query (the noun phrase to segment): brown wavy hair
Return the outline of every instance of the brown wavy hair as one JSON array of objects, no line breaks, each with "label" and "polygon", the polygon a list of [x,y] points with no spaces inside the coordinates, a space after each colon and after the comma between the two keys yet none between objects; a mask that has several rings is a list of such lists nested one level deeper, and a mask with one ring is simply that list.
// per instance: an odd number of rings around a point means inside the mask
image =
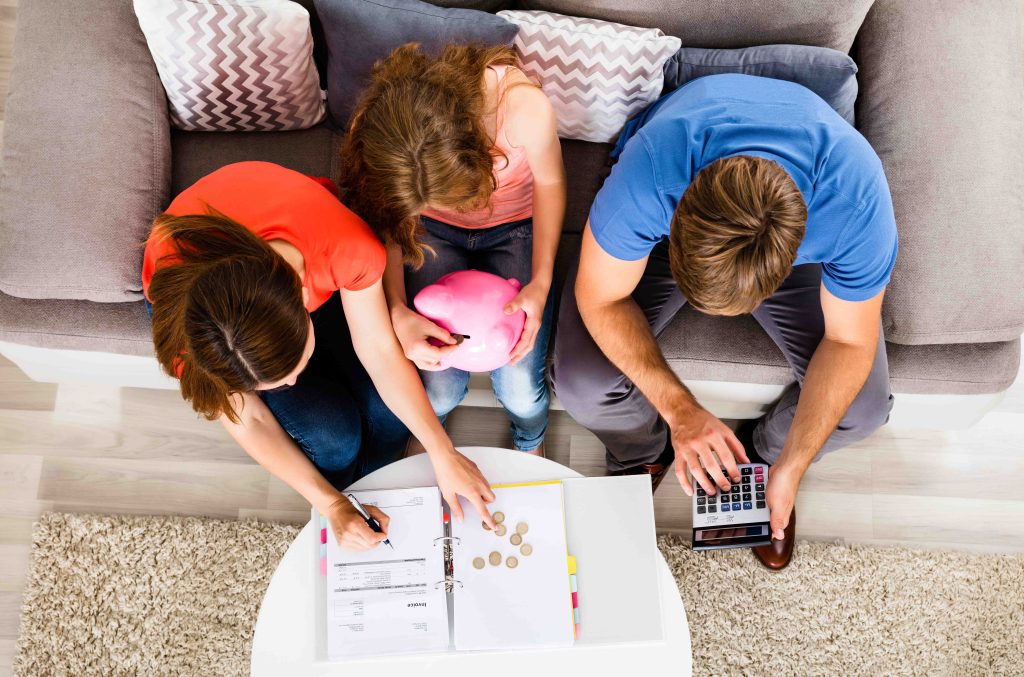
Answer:
[{"label": "brown wavy hair", "polygon": [[711,314],[736,315],[750,312],[777,289],[789,274],[804,236],[807,212],[801,192],[782,166],[768,159],[751,156],[734,156],[717,160],[698,172],[677,206],[670,227],[670,266],[673,276],[687,300],[698,309]]},{"label": "brown wavy hair", "polygon": [[209,207],[209,214],[177,216],[163,214],[154,221],[154,233],[172,242],[174,253],[160,258],[148,290],[152,307],[152,335],[157,357],[164,371],[179,378],[182,396],[209,421],[224,415],[237,424],[239,419],[231,404],[230,395],[255,391],[260,385],[285,379],[299,364],[308,339],[309,315],[303,304],[301,280],[293,267],[256,234]]},{"label": "brown wavy hair", "polygon": [[374,64],[370,84],[355,107],[342,153],[342,200],[372,226],[382,241],[400,246],[406,262],[416,267],[422,265],[424,248],[416,239],[420,212],[427,206],[467,211],[488,203],[496,186],[494,172],[495,155],[501,156],[481,122],[487,112],[481,81],[487,66],[518,64],[513,49],[502,46],[448,45],[437,58],[424,55],[417,44],[411,42],[394,50],[387,58]]}]

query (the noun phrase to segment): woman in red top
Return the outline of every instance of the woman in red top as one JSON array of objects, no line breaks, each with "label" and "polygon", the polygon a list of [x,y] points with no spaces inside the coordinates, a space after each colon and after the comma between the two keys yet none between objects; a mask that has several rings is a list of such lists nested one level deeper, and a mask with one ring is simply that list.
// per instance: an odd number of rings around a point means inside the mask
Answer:
[{"label": "woman in red top", "polygon": [[[386,259],[384,248],[365,223],[319,183],[302,174],[270,163],[244,162],[222,167],[185,190],[156,221],[146,246],[142,274],[143,288],[152,313],[154,345],[162,367],[180,380],[182,395],[206,419],[219,419],[236,441],[261,465],[295,489],[329,519],[339,543],[354,550],[375,547],[386,535],[372,532],[340,491],[357,477],[391,461],[401,453],[410,432],[426,446],[441,490],[457,519],[463,518],[456,494],[466,497],[491,524],[486,504],[495,498],[476,465],[456,451],[434,414],[414,366],[405,357],[393,331],[381,281]],[[369,507],[385,528],[388,517]]]}]

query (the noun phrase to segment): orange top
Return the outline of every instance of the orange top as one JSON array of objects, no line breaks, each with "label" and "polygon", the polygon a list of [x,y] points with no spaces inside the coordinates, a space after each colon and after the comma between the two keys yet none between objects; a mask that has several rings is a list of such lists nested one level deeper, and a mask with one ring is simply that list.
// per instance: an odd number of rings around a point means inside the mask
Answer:
[{"label": "orange top", "polygon": [[[366,223],[346,207],[322,184],[303,174],[272,163],[251,161],[227,165],[202,178],[175,198],[166,211],[173,215],[206,214],[208,205],[249,229],[264,240],[283,240],[295,246],[304,257],[305,273],[303,285],[309,292],[307,309],[311,311],[319,307],[338,289],[359,290],[369,287],[382,277],[386,259],[385,249]],[[148,299],[148,289],[160,258],[175,253],[173,243],[152,232],[146,245],[142,273],[143,290]]]},{"label": "orange top", "polygon": [[500,91],[496,112],[495,147],[504,155],[497,155],[494,160],[496,184],[496,189],[492,194],[489,206],[469,212],[460,212],[452,210],[423,210],[422,215],[463,228],[474,229],[486,228],[532,217],[533,204],[533,177],[524,148],[512,146],[505,133],[505,123],[507,103],[506,96],[508,89],[505,84],[505,78],[510,67],[506,65],[489,67],[497,74]]}]

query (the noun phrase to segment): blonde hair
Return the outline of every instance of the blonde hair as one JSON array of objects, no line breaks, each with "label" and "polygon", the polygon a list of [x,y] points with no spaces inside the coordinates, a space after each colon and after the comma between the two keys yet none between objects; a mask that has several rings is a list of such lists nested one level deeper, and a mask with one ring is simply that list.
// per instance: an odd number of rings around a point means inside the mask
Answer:
[{"label": "blonde hair", "polygon": [[342,153],[342,197],[346,204],[368,222],[385,243],[400,245],[406,262],[418,268],[424,261],[424,247],[416,240],[420,213],[426,206],[465,211],[487,204],[495,188],[494,161],[500,154],[484,128],[485,98],[481,84],[486,67],[517,64],[512,48],[449,44],[438,57],[427,57],[414,42],[397,48],[385,59],[374,65],[370,85],[363,93],[353,114]]}]

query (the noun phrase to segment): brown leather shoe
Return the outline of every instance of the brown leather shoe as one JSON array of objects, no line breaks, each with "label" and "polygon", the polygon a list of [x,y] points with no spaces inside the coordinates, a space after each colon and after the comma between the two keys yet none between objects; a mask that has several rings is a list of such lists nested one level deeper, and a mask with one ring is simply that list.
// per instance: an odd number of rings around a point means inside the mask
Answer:
[{"label": "brown leather shoe", "polygon": [[764,567],[773,570],[780,570],[786,567],[791,560],[795,544],[796,511],[794,506],[788,526],[784,529],[784,539],[773,541],[770,545],[758,546],[752,548],[754,554]]},{"label": "brown leather shoe", "polygon": [[609,475],[618,476],[647,474],[651,476],[652,488],[652,494],[655,492],[669,470],[673,466],[675,457],[674,448],[669,444],[656,461],[652,463],[643,464],[624,469],[609,471]]}]

